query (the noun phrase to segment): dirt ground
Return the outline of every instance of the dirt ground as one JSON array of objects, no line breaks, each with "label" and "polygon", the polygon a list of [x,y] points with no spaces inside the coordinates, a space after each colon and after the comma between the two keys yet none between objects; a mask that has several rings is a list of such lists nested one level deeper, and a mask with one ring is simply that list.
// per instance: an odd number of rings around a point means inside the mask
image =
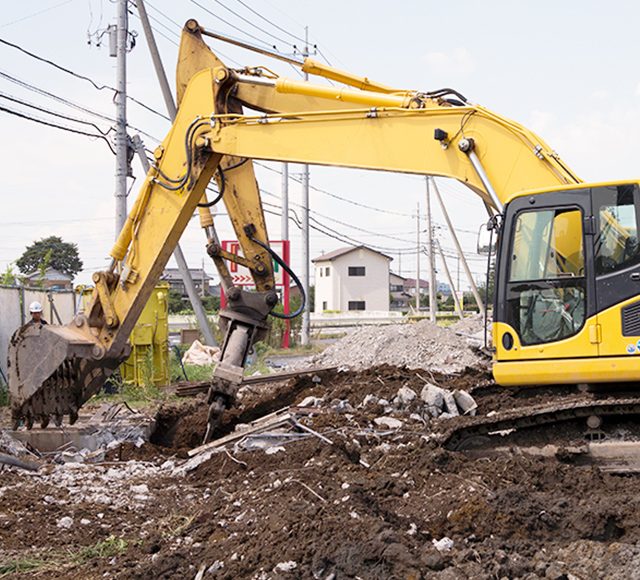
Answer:
[{"label": "dirt ground", "polygon": [[162,406],[158,412],[158,429],[151,442],[138,447],[130,443],[111,450],[100,464],[49,464],[34,472],[5,467],[0,472],[0,576],[18,579],[276,579],[435,579],[442,580],[629,579],[640,578],[640,481],[637,475],[615,475],[549,458],[515,455],[474,460],[442,446],[442,434],[464,418],[431,418],[418,396],[427,383],[473,392],[481,416],[498,407],[525,405],[543,395],[496,387],[482,369],[449,375],[385,366],[363,371],[332,372],[244,389],[238,406],[226,415],[217,437],[233,432],[235,427],[292,404],[316,405],[299,422],[309,429],[282,429],[276,445],[266,436],[226,447],[191,470],[187,452],[201,443],[207,408],[202,398]]}]

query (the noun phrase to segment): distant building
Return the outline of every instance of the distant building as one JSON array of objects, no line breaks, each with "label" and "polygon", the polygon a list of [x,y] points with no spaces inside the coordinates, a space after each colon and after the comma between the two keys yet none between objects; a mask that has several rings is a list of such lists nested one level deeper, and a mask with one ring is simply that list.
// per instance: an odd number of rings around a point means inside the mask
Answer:
[{"label": "distant building", "polygon": [[[163,273],[160,279],[169,283],[170,289],[179,292],[183,298],[188,297],[183,279],[178,268],[166,268]],[[203,269],[190,269],[189,271],[194,282],[196,290],[199,295],[204,296],[211,294],[214,287],[209,284],[212,279]]]},{"label": "distant building", "polygon": [[[412,296],[410,297],[415,297],[416,291],[416,279],[410,278],[406,278],[404,281],[404,291]],[[420,293],[427,295],[429,294],[429,282],[422,279],[420,279],[419,283],[420,289]]]},{"label": "distant building", "polygon": [[356,247],[346,247],[323,255],[312,260],[315,267],[315,303],[314,312],[319,313],[327,310],[344,312],[353,311],[390,311],[389,280],[389,264],[392,258],[364,246]]},{"label": "distant building", "polygon": [[73,279],[72,277],[53,268],[48,268],[43,276],[39,271],[37,271],[24,277],[24,287],[40,287],[46,289],[56,289],[73,290]]},{"label": "distant building", "polygon": [[400,311],[404,312],[409,310],[410,303],[412,295],[406,291],[405,286],[406,277],[405,278],[394,273],[390,273],[389,280],[389,288],[391,300],[390,310],[395,311]]}]

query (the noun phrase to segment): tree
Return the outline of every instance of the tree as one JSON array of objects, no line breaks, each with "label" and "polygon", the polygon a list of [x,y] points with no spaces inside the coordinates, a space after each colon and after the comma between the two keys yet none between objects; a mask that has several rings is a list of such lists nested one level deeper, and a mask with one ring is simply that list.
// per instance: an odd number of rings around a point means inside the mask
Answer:
[{"label": "tree", "polygon": [[175,314],[181,312],[185,309],[185,304],[182,300],[181,294],[177,291],[169,288],[167,297],[168,305],[168,310],[170,314]]},{"label": "tree", "polygon": [[221,299],[219,296],[207,295],[209,296],[202,297],[201,301],[207,314],[215,314],[220,311]]},{"label": "tree", "polygon": [[20,258],[16,260],[16,264],[22,273],[27,275],[36,271],[44,264],[46,264],[48,258],[48,266],[68,275],[73,278],[78,272],[82,270],[83,265],[78,253],[77,245],[73,243],[65,242],[59,237],[55,236],[50,236],[34,243],[27,247],[25,251]]}]

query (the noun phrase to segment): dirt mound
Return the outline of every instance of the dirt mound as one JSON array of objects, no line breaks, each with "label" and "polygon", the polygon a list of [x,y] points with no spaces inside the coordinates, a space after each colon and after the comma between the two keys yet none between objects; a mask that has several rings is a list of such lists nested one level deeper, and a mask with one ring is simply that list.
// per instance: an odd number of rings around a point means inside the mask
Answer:
[{"label": "dirt mound", "polygon": [[488,368],[490,357],[479,349],[484,345],[483,319],[479,315],[463,320],[449,328],[440,327],[427,320],[414,323],[362,327],[339,341],[331,345],[322,353],[314,357],[311,362],[311,366],[336,366],[343,369],[361,370],[386,364],[413,369],[422,369],[443,373],[459,373],[468,368],[481,369]]},{"label": "dirt mound", "polygon": [[284,427],[262,434],[243,436],[190,471],[185,471],[187,446],[200,439],[207,406],[202,399],[164,406],[159,413],[160,429],[154,443],[140,447],[130,444],[112,452],[99,464],[49,465],[34,474],[6,468],[0,472],[0,571],[12,578],[119,579],[225,579],[256,580],[321,579],[512,579],[572,578],[580,580],[637,578],[640,560],[639,480],[636,476],[620,477],[546,458],[531,459],[520,455],[475,461],[440,447],[440,436],[460,418],[432,418],[420,396],[427,382],[449,391],[473,391],[479,413],[488,414],[494,405],[526,405],[527,393],[494,387],[485,372],[467,371],[459,376],[387,366],[360,372],[332,373],[242,390],[237,409],[228,415],[217,437],[282,406],[304,403],[308,412],[299,419],[302,428]]}]

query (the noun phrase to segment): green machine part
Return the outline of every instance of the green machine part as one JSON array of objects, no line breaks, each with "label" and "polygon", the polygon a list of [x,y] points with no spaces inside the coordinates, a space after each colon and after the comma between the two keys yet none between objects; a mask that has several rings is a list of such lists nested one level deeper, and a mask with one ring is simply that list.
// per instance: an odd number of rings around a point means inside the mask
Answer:
[{"label": "green machine part", "polygon": [[170,353],[168,315],[168,297],[169,284],[165,282],[159,282],[155,287],[130,336],[132,351],[130,356],[120,367],[123,381],[131,383],[137,386],[162,386],[170,384]]}]

